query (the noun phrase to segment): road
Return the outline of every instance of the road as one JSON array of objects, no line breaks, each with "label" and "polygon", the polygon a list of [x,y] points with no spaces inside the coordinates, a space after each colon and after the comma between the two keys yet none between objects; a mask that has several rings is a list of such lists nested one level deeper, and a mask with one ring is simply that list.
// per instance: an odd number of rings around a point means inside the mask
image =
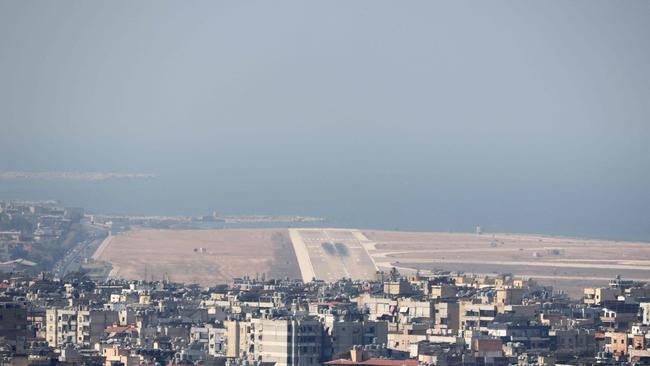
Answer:
[{"label": "road", "polygon": [[82,225],[82,230],[84,230],[87,235],[82,235],[83,239],[77,243],[66,252],[62,258],[53,265],[52,271],[56,276],[60,278],[64,276],[68,273],[78,271],[86,258],[90,258],[108,234],[106,229],[84,222]]}]

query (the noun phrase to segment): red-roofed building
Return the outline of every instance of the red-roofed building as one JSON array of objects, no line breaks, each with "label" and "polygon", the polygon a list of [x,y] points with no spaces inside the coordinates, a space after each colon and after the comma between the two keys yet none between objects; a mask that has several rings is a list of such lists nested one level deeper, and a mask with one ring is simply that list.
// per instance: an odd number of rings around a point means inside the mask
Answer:
[{"label": "red-roofed building", "polygon": [[326,365],[353,365],[376,366],[418,366],[418,361],[412,359],[402,360],[380,359],[370,359],[362,361],[354,361],[346,359],[339,359],[323,363]]},{"label": "red-roofed building", "polygon": [[363,350],[356,345],[350,352],[351,359],[339,359],[323,363],[326,365],[339,365],[343,366],[350,365],[377,366],[417,366],[419,361],[412,359],[401,360],[385,359],[369,359],[367,351]]},{"label": "red-roofed building", "polygon": [[135,326],[129,325],[127,326],[110,326],[105,329],[106,334],[107,333],[129,333],[135,331],[137,332],[137,328]]}]

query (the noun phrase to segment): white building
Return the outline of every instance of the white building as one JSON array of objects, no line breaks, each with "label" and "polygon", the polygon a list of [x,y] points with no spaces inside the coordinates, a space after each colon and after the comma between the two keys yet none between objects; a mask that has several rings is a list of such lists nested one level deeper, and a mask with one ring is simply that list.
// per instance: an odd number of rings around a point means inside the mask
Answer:
[{"label": "white building", "polygon": [[276,362],[275,366],[316,366],[320,365],[322,337],[323,328],[321,323],[315,319],[292,319],[251,319],[251,335],[253,339],[251,354],[255,360]]}]

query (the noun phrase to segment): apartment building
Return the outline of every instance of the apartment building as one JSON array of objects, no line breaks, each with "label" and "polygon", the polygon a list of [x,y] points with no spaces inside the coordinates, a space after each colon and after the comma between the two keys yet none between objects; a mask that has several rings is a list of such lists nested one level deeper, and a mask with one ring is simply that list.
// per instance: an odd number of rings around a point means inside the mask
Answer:
[{"label": "apartment building", "polygon": [[586,305],[599,305],[605,302],[611,301],[615,301],[620,293],[620,289],[607,287],[600,288],[584,288],[584,298],[583,300]]},{"label": "apartment building", "polygon": [[388,323],[377,321],[347,321],[336,319],[336,317],[331,315],[324,318],[325,334],[323,348],[323,358],[330,359],[338,354],[351,350],[353,346],[362,346],[374,344],[386,344],[388,335]]},{"label": "apartment building", "polygon": [[462,301],[460,304],[460,314],[459,319],[460,325],[460,329],[478,329],[483,331],[487,331],[487,327],[489,323],[493,322],[497,313],[497,305],[493,304],[474,303],[470,301]]},{"label": "apartment building", "polygon": [[317,319],[303,318],[305,319],[288,318],[286,319],[252,319],[250,328],[253,341],[251,349],[253,358],[260,361],[269,362],[275,362],[275,366],[315,366],[320,365],[323,330],[322,325]]},{"label": "apartment building", "polygon": [[435,329],[447,332],[456,332],[459,330],[460,314],[460,307],[458,302],[453,302],[441,302],[435,304],[435,316],[434,325]]},{"label": "apartment building", "polygon": [[115,324],[119,324],[119,314],[115,311],[93,310],[61,309],[46,309],[46,339],[49,345],[53,347],[58,347],[67,343],[89,346],[99,341],[107,327]]}]

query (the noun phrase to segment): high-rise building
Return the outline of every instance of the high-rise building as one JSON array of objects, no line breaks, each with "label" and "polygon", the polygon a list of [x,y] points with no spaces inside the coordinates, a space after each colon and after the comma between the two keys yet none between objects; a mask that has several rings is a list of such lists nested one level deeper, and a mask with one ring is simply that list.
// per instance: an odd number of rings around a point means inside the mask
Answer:
[{"label": "high-rise building", "polygon": [[251,334],[253,338],[252,355],[257,360],[275,362],[275,366],[316,366],[320,364],[323,328],[321,323],[316,319],[305,318],[303,319],[290,318],[286,319],[251,319]]}]

